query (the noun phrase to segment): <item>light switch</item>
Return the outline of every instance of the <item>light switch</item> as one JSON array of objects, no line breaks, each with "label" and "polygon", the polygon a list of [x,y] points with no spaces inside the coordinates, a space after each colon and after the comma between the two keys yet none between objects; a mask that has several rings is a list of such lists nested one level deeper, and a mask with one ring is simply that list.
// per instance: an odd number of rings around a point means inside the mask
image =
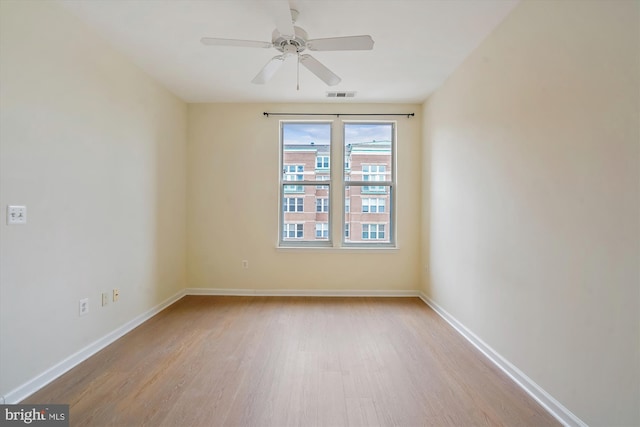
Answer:
[{"label": "light switch", "polygon": [[26,206],[12,206],[10,204],[7,208],[7,225],[19,225],[26,224],[27,219],[26,214]]}]

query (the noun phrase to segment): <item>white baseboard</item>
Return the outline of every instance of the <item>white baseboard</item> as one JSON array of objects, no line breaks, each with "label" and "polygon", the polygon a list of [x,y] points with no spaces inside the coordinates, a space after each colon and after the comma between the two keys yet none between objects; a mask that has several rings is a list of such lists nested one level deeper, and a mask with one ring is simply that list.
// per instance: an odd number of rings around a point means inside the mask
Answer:
[{"label": "white baseboard", "polygon": [[185,291],[182,290],[159,304],[131,320],[120,327],[85,347],[47,370],[39,375],[13,390],[3,397],[3,404],[15,404],[20,402],[46,385],[107,346],[180,299],[185,295]]},{"label": "white baseboard", "polygon": [[322,297],[417,297],[421,294],[415,290],[313,290],[277,289],[269,290],[247,289],[229,289],[207,288],[188,288],[184,291],[186,295],[201,295],[224,296],[299,296]]},{"label": "white baseboard", "polygon": [[440,316],[498,367],[560,422],[566,426],[587,427],[587,424],[581,420],[516,367],[485,343],[476,335],[445,310],[423,293],[419,291],[419,297]]}]

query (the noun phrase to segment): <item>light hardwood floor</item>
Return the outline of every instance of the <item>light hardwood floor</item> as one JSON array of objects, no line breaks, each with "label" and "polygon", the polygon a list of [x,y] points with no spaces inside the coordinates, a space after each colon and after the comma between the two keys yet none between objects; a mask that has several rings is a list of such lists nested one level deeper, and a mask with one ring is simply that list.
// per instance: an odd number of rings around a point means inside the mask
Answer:
[{"label": "light hardwood floor", "polygon": [[69,403],[71,426],[290,426],[414,426],[423,425],[446,426],[495,425],[518,426],[551,426],[559,423],[439,317],[418,298],[219,297],[209,296],[187,296],[33,395],[23,403]]}]

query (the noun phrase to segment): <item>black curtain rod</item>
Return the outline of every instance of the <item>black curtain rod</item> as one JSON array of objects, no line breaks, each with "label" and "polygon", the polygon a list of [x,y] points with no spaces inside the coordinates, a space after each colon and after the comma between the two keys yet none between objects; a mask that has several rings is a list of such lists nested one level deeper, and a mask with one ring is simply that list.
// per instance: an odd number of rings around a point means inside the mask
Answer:
[{"label": "black curtain rod", "polygon": [[416,113],[363,113],[359,114],[353,113],[276,113],[264,112],[263,115],[267,117],[271,115],[276,116],[334,116],[338,117],[343,116],[405,116],[408,118],[413,117]]}]

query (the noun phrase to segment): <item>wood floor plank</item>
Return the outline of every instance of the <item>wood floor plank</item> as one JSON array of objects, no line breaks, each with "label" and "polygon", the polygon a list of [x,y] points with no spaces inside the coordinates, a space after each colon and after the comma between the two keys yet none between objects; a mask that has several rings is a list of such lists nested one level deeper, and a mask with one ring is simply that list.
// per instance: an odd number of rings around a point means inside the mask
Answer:
[{"label": "wood floor plank", "polygon": [[28,398],[24,403],[69,403],[71,426],[392,426],[453,426],[481,425],[557,426],[558,422],[420,300],[415,298],[216,297],[210,296],[187,296]]}]

